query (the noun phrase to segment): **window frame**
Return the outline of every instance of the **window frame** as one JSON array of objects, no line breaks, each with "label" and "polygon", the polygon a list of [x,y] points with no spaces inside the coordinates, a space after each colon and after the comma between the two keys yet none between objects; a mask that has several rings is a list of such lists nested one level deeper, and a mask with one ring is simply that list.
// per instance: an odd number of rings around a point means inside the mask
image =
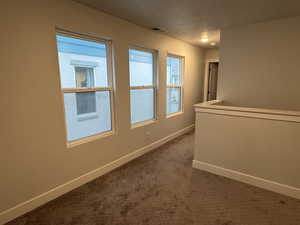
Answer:
[{"label": "window frame", "polygon": [[[166,97],[165,112],[166,118],[169,118],[180,115],[184,113],[184,82],[185,64],[185,56],[180,55],[167,52],[166,62],[166,90]],[[167,76],[168,58],[169,57],[176,58],[180,60],[180,84],[176,85],[169,85],[167,82],[168,81]],[[177,112],[172,113],[168,114],[167,109],[167,103],[168,105],[167,96],[167,92],[168,88],[179,88],[180,90],[180,110]]]},{"label": "window frame", "polygon": [[[74,38],[82,40],[94,42],[107,45],[106,46],[107,74],[107,87],[80,88],[62,88],[61,83],[60,71],[58,70],[60,90],[61,90],[62,102],[63,111],[64,115],[65,127],[65,137],[67,149],[105,137],[113,135],[116,133],[115,112],[115,80],[114,67],[113,48],[112,41],[107,39],[100,38],[84,34],[82,34],[62,29],[56,28],[55,33],[55,37],[58,35]],[[106,131],[101,133],[80,138],[72,141],[68,141],[67,121],[64,103],[64,93],[96,92],[103,92],[108,90],[110,98],[111,126],[111,130]],[[75,74],[75,66],[84,67],[95,67],[97,63],[86,62],[81,60],[80,63],[74,63],[72,60],[71,63],[72,67]],[[87,119],[94,118],[94,113],[90,114],[85,116],[86,115],[77,115],[79,120],[83,120]],[[58,50],[57,50],[57,61],[59,65]],[[57,46],[57,40],[56,43]]]},{"label": "window frame", "polygon": [[[131,100],[130,103],[130,121],[131,129],[144,126],[156,122],[158,119],[158,103],[157,105],[158,99],[158,72],[159,52],[158,50],[150,48],[142,47],[134,45],[129,45],[128,50],[127,48],[128,56],[128,64],[129,84],[129,100],[131,97],[131,90],[154,89],[153,90],[153,118],[146,120],[134,123],[131,122]],[[131,86],[130,81],[130,57],[129,52],[130,50],[134,50],[146,52],[152,54],[152,60],[153,64],[152,67],[152,77],[153,81],[151,85]]]}]

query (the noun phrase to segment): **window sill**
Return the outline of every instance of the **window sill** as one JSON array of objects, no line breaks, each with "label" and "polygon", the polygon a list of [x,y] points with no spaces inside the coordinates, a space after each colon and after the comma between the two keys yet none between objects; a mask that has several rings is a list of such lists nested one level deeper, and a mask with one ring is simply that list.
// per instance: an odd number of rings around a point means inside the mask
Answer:
[{"label": "window sill", "polygon": [[148,120],[136,123],[131,125],[131,129],[135,129],[136,128],[141,127],[155,123],[157,120],[155,119],[150,119],[152,120]]},{"label": "window sill", "polygon": [[109,131],[102,133],[87,137],[72,141],[68,142],[67,143],[67,148],[72,148],[76,146],[90,142],[106,137],[114,135],[116,133],[113,131]]},{"label": "window sill", "polygon": [[170,118],[182,115],[184,112],[182,111],[174,113],[171,114],[168,114],[166,117],[167,119]]}]

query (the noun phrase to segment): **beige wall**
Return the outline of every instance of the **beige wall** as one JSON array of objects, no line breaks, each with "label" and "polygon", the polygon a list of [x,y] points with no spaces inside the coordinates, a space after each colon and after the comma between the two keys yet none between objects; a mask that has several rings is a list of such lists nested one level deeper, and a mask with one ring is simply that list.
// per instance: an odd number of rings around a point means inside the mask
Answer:
[{"label": "beige wall", "polygon": [[268,119],[250,118],[246,115],[245,117],[235,116],[231,111],[227,111],[230,115],[222,115],[203,113],[197,113],[196,126],[196,143],[194,159],[203,162],[216,166],[235,171],[274,182],[295,187],[300,188],[300,179],[299,174],[300,166],[299,162],[300,158],[300,144],[299,140],[300,130],[300,124],[296,122],[286,121],[277,121]]},{"label": "beige wall", "polygon": [[299,38],[300,40],[300,17],[286,19],[264,23],[260,23],[247,26],[222,30],[222,40],[220,52],[221,62],[221,69],[218,90],[218,98],[226,100],[229,104],[253,107],[266,108],[273,108],[295,110],[300,110],[300,103],[299,99],[300,93],[299,85],[300,81],[299,71],[300,51]]},{"label": "beige wall", "polygon": [[[1,5],[1,13],[0,26],[2,31],[0,37],[1,101],[1,117],[0,200],[0,212],[16,205],[90,171],[100,167],[118,158],[194,123],[194,113],[192,105],[200,101],[202,97],[203,67],[204,63],[203,52],[200,48],[192,46],[183,42],[148,30],[111,16],[67,0],[59,1],[48,0],[40,1],[35,0],[21,1],[13,0]],[[61,28],[80,33],[112,39],[115,57],[116,83],[116,116],[117,134],[68,149],[66,147],[66,137],[56,49],[55,27]],[[136,45],[159,50],[159,77],[158,122],[150,125],[130,130],[130,119],[128,65],[128,45]],[[184,99],[184,114],[169,119],[165,118],[165,88],[166,63],[165,58],[168,52],[185,56]],[[150,136],[146,139],[145,132],[150,132]]]},{"label": "beige wall", "polygon": [[205,49],[205,51],[204,55],[205,61],[215,60],[219,60],[219,55],[220,53],[219,48],[209,48]]}]

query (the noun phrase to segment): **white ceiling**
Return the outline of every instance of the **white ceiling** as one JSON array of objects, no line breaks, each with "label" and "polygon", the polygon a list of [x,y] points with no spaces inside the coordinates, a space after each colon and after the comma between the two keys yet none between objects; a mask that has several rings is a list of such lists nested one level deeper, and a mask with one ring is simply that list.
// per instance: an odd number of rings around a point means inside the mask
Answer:
[{"label": "white ceiling", "polygon": [[150,28],[155,27],[159,27],[164,30],[166,34],[193,44],[204,46],[209,46],[209,43],[203,44],[199,41],[203,32],[208,32],[209,42],[215,42],[219,43],[220,37],[219,29],[276,19],[300,15],[300,0],[76,0],[76,1],[129,21],[142,26]]}]

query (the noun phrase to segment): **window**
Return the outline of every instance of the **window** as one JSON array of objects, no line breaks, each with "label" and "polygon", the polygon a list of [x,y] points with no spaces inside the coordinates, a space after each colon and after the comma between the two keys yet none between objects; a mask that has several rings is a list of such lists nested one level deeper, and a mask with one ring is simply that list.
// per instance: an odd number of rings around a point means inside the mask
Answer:
[{"label": "window", "polygon": [[166,111],[168,116],[169,115],[174,114],[182,111],[183,88],[183,66],[184,58],[179,56],[169,55],[167,58],[167,93],[166,92],[167,98]]},{"label": "window", "polygon": [[80,67],[76,66],[75,68],[76,86],[78,88],[90,88],[94,87],[94,70],[93,68],[85,67]]},{"label": "window", "polygon": [[131,124],[134,124],[142,122],[151,120],[155,118],[155,110],[156,88],[155,84],[156,80],[156,63],[155,65],[156,54],[154,51],[133,49],[129,49],[129,58],[130,80],[131,121]]},{"label": "window", "polygon": [[112,130],[112,97],[113,93],[112,82],[112,71],[111,46],[108,41],[86,39],[82,36],[74,35],[67,33],[58,33],[56,37],[57,41],[58,54],[62,92],[64,100],[64,104],[68,142],[72,142],[84,138],[97,135]]}]

